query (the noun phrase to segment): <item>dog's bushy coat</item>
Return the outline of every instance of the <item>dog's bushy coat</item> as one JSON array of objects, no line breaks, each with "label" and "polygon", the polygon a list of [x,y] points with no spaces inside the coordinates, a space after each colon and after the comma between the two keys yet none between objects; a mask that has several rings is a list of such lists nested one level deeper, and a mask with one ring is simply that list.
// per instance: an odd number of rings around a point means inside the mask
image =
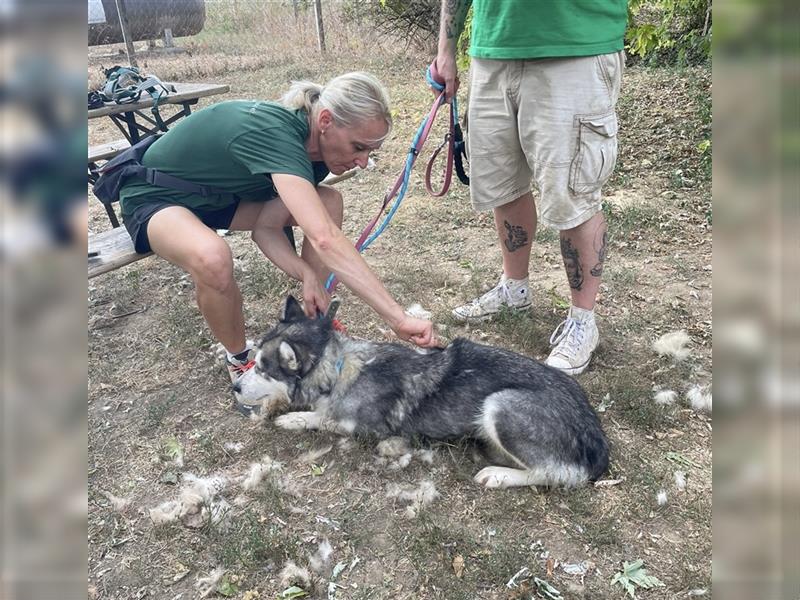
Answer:
[{"label": "dog's bushy coat", "polygon": [[305,316],[297,300],[288,297],[281,321],[261,340],[255,366],[259,375],[272,380],[285,392],[291,408],[311,408],[310,412],[294,412],[278,417],[275,424],[288,429],[326,429],[342,433],[369,434],[384,438],[392,436],[420,436],[437,441],[469,437],[482,443],[495,466],[486,467],[476,475],[476,481],[488,487],[506,487],[518,485],[573,486],[597,479],[608,467],[608,446],[598,419],[580,386],[571,377],[522,355],[458,338],[445,348],[422,353],[402,345],[355,340],[332,329],[332,313],[313,320]]}]

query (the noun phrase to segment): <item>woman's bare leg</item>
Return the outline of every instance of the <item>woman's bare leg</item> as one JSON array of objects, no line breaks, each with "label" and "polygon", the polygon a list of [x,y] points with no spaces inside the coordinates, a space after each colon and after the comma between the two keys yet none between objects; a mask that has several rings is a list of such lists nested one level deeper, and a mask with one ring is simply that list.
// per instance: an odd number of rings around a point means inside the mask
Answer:
[{"label": "woman's bare leg", "polygon": [[187,271],[194,281],[198,306],[215,338],[231,353],[238,353],[245,349],[246,342],[241,293],[234,279],[232,255],[229,246],[216,232],[205,225],[188,209],[178,206],[170,206],[159,211],[149,220],[147,232],[151,247],[155,253]]}]

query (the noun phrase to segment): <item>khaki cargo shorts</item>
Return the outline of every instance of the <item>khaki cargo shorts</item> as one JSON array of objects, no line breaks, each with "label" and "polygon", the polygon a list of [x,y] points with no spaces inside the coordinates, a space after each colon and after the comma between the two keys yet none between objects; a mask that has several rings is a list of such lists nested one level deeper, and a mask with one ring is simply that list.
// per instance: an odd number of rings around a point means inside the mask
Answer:
[{"label": "khaki cargo shorts", "polygon": [[532,181],[539,191],[537,210],[542,224],[561,230],[573,228],[583,223],[601,210],[601,188],[613,172],[617,156],[617,118],[615,110],[624,63],[623,51],[599,56],[519,60],[472,59],[468,116],[468,151],[470,167],[470,190],[473,207],[480,212],[501,206],[531,191]]}]

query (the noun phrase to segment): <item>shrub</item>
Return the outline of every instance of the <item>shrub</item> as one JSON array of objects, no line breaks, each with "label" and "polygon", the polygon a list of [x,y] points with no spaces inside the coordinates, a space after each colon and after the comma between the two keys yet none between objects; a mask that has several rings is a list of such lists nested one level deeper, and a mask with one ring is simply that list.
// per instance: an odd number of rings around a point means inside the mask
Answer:
[{"label": "shrub", "polygon": [[630,55],[659,64],[674,64],[685,65],[707,61],[711,55],[711,0],[629,0],[629,23],[626,35],[626,49]]}]

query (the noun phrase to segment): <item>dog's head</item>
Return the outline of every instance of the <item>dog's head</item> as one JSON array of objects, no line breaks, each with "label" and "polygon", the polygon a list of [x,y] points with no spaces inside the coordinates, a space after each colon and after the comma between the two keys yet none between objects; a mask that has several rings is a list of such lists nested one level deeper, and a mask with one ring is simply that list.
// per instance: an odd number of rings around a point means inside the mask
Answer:
[{"label": "dog's head", "polygon": [[307,317],[298,301],[292,295],[288,295],[281,318],[274,328],[265,335],[259,343],[259,348],[256,358],[256,371],[261,377],[286,385],[289,399],[294,400],[299,382],[312,371],[318,363],[333,335],[333,318],[338,307],[338,301],[331,302],[327,313],[316,318]]}]

